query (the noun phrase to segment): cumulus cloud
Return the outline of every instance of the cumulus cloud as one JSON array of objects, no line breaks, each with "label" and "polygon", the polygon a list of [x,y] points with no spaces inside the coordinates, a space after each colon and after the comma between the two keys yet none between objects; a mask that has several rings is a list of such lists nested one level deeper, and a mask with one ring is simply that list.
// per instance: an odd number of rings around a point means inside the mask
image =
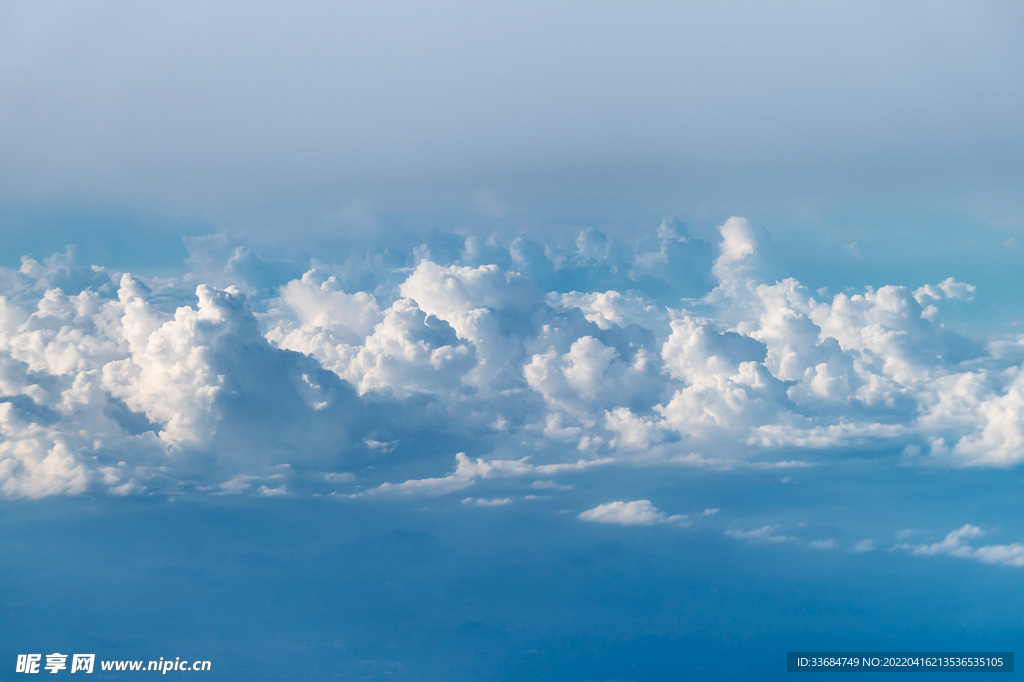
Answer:
[{"label": "cumulus cloud", "polygon": [[689,525],[688,515],[667,515],[659,510],[648,500],[637,500],[632,502],[617,501],[604,504],[578,514],[578,518],[585,521],[610,524],[617,524],[626,526],[664,524]]},{"label": "cumulus cloud", "polygon": [[[104,490],[114,495],[175,489],[299,492],[312,485],[356,485],[356,480],[327,479],[321,472],[378,466],[364,494],[454,492],[496,476],[545,476],[600,462],[671,463],[722,468],[771,466],[780,451],[803,450],[824,458],[831,449],[889,446],[913,466],[1013,466],[1024,460],[1024,339],[1002,338],[986,346],[949,331],[940,321],[942,306],[973,299],[974,286],[950,278],[915,288],[887,285],[825,296],[793,280],[768,276],[770,236],[740,217],[722,224],[719,246],[692,237],[674,220],[629,243],[587,228],[570,245],[446,236],[404,250],[390,245],[353,254],[342,263],[287,264],[217,234],[192,240],[186,278],[145,278],[76,263],[73,249],[0,273],[0,490],[10,498]],[[434,469],[400,475],[388,469],[427,459]],[[456,449],[474,453],[445,476],[446,460]],[[269,481],[286,464],[285,481]]]},{"label": "cumulus cloud", "polygon": [[966,541],[986,534],[981,528],[966,523],[964,526],[947,534],[943,540],[937,543],[913,545],[905,544],[897,545],[897,549],[909,550],[912,554],[923,556],[944,555],[972,559],[990,564],[999,564],[1018,567],[1024,566],[1024,544],[1020,543],[974,546]]},{"label": "cumulus cloud", "polygon": [[121,318],[121,337],[128,347],[128,358],[107,362],[102,368],[102,385],[111,395],[124,401],[134,412],[143,413],[151,422],[161,424],[158,436],[170,446],[198,444],[210,440],[215,429],[216,413],[214,407],[216,396],[223,388],[224,378],[214,367],[214,348],[223,335],[245,333],[258,336],[253,319],[244,313],[244,302],[238,289],[217,290],[201,284],[196,291],[199,301],[197,307],[179,307],[172,319],[164,321],[152,311],[136,281],[125,274],[118,293],[123,314]]}]

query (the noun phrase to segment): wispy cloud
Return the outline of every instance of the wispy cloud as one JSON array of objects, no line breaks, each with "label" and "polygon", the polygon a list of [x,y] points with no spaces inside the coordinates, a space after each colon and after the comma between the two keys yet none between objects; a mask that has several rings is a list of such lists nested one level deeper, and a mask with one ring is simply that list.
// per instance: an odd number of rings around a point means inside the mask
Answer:
[{"label": "wispy cloud", "polygon": [[913,554],[922,556],[945,555],[972,559],[990,564],[999,564],[1020,567],[1024,566],[1024,544],[1020,543],[974,546],[966,541],[983,536],[985,532],[980,528],[967,523],[964,526],[947,534],[942,541],[931,544],[921,544],[915,545],[905,544],[897,545],[896,549],[908,550]]},{"label": "wispy cloud", "polygon": [[[442,495],[467,488],[484,479],[519,477],[538,474],[550,474],[585,470],[615,462],[611,457],[592,460],[581,460],[559,464],[533,465],[528,462],[529,457],[518,460],[485,460],[481,458],[472,460],[463,453],[456,453],[456,469],[445,477],[407,480],[401,483],[385,483],[364,492],[351,494],[351,497],[391,493],[408,494]],[[556,485],[530,486],[537,488],[571,489],[572,486],[560,486]]]},{"label": "wispy cloud", "polygon": [[463,504],[470,505],[491,507],[496,506],[502,506],[510,504],[513,502],[513,498],[506,497],[504,498],[491,498],[487,499],[481,498],[466,497],[460,502]]},{"label": "wispy cloud", "polygon": [[791,536],[782,535],[777,533],[778,527],[776,526],[767,525],[760,528],[748,531],[744,531],[736,529],[731,529],[724,532],[727,536],[752,542],[780,543],[787,542],[799,542],[798,538]]}]

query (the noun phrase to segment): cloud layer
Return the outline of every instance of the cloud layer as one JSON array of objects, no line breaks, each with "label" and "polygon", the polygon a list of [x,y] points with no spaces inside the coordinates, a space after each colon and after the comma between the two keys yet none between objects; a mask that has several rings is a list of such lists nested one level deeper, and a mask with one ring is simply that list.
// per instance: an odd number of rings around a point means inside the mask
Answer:
[{"label": "cloud layer", "polygon": [[[671,220],[635,243],[619,243],[595,230],[586,230],[568,247],[519,239],[506,243],[445,235],[405,250],[390,244],[339,265],[312,262],[305,271],[255,254],[221,236],[190,241],[192,272],[179,279],[148,279],[75,264],[73,250],[0,273],[0,490],[9,498],[104,490],[112,494],[165,490],[280,493],[315,488],[324,492],[370,483],[359,495],[402,492],[445,493],[466,489],[481,479],[510,476],[546,477],[604,462],[765,467],[778,460],[822,460],[849,449],[882,446],[921,466],[1013,466],[1024,460],[1024,338],[999,339],[986,346],[945,329],[940,308],[950,299],[971,300],[975,287],[951,279],[913,289],[891,285],[830,295],[809,291],[794,279],[770,281],[762,263],[769,238],[740,217],[724,223],[718,247],[692,237]],[[653,519],[640,500],[593,515]],[[380,481],[350,473],[372,465]],[[462,450],[453,472],[445,476],[456,449]]]}]

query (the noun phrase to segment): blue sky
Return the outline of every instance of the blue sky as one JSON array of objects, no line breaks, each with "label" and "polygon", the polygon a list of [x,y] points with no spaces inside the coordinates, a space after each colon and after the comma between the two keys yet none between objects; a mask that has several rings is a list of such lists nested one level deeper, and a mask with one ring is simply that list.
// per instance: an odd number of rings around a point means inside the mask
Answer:
[{"label": "blue sky", "polygon": [[204,658],[217,679],[569,680],[772,679],[783,677],[786,650],[1013,650],[1020,640],[1024,530],[1019,516],[1024,454],[1024,244],[1021,7],[997,2],[828,5],[542,3],[486,8],[465,3],[337,4],[5,4],[0,16],[0,178],[0,613],[3,666],[24,652],[95,652],[100,659]]}]

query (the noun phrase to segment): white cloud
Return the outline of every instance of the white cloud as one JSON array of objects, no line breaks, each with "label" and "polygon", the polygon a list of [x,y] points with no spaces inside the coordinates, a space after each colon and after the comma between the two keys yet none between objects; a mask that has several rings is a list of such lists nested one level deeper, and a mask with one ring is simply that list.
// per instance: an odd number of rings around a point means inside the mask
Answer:
[{"label": "white cloud", "polygon": [[374,326],[383,320],[374,296],[366,292],[344,293],[336,276],[326,276],[314,269],[307,272],[298,280],[292,280],[280,289],[280,305],[290,312],[299,327],[322,330],[335,340],[353,345],[357,345],[373,332]]},{"label": "white cloud", "polygon": [[564,313],[578,308],[587,320],[593,322],[602,330],[609,330],[615,326],[624,327],[633,324],[649,329],[660,331],[668,327],[669,317],[667,311],[641,298],[629,296],[614,290],[587,293],[575,291],[564,293],[551,292],[547,297],[548,302],[556,309]]},{"label": "white cloud", "polygon": [[782,535],[776,534],[778,527],[767,525],[760,528],[748,531],[744,531],[735,529],[727,530],[725,534],[733,538],[746,540],[757,543],[760,542],[775,543],[792,542],[799,542],[796,537]]},{"label": "white cloud", "polygon": [[543,300],[543,295],[528,279],[515,273],[505,272],[495,265],[485,265],[475,268],[460,266],[443,267],[424,259],[400,287],[401,294],[414,301],[426,313],[444,321],[452,327],[459,338],[473,344],[477,363],[463,378],[466,383],[485,391],[522,352],[523,338],[518,334],[505,332],[503,321],[527,316],[532,308]]},{"label": "white cloud", "polygon": [[227,493],[237,493],[242,492],[251,488],[253,480],[258,480],[260,477],[242,474],[239,474],[226,481],[219,486],[221,490]]},{"label": "white cloud", "polygon": [[617,501],[604,504],[578,514],[578,518],[582,520],[610,524],[617,524],[625,526],[665,524],[689,525],[688,515],[667,515],[660,511],[648,500],[637,500],[632,502]]},{"label": "white cloud", "polygon": [[624,402],[629,403],[657,393],[661,383],[657,359],[645,349],[638,349],[630,361],[624,361],[616,350],[590,335],[573,341],[567,353],[559,353],[554,347],[542,354],[534,354],[529,362],[523,366],[523,373],[529,386],[539,393],[553,410],[560,410],[587,421],[597,415],[602,408],[612,408]]},{"label": "white cloud", "polygon": [[722,239],[719,258],[715,261],[712,271],[719,283],[718,291],[724,296],[736,296],[745,282],[760,276],[763,265],[760,257],[767,242],[767,235],[750,224],[745,218],[731,217],[719,229]]},{"label": "white cloud", "polygon": [[[1005,337],[984,348],[944,328],[939,308],[951,299],[970,301],[976,288],[951,278],[918,287],[887,286],[814,294],[794,279],[769,280],[763,262],[768,236],[740,217],[723,223],[718,254],[668,220],[646,246],[624,244],[590,228],[565,248],[531,242],[465,239],[463,249],[443,241],[400,254],[368,253],[344,264],[279,267],[219,234],[193,245],[193,279],[151,280],[75,264],[73,250],[0,273],[0,490],[9,497],[80,493],[93,489],[128,494],[183,485],[206,490],[258,489],[272,466],[303,460],[302,472],[354,469],[353,457],[370,457],[383,468],[419,443],[444,441],[455,430],[481,452],[518,453],[461,461],[449,475],[380,484],[374,492],[442,493],[460,490],[493,476],[548,476],[616,461],[735,469],[806,465],[790,450],[808,450],[889,445],[914,466],[1011,467],[1024,460],[1024,341]],[[711,276],[699,299],[679,295],[698,256],[704,260],[698,279]],[[301,484],[292,476],[287,488],[298,493]],[[310,475],[321,484],[347,482]]]},{"label": "white cloud", "polygon": [[973,300],[973,295],[976,290],[976,286],[969,284],[955,281],[953,277],[950,277],[936,285],[927,284],[914,291],[914,297],[922,306],[928,298],[934,300],[951,299]]},{"label": "white cloud", "polygon": [[[35,498],[58,494],[78,494],[84,491],[90,479],[90,475],[85,466],[77,461],[67,444],[61,440],[51,441],[47,438],[22,438],[18,440],[0,443],[0,477],[3,493],[10,498],[24,497]],[[10,404],[0,405],[0,420],[6,421],[6,414],[10,412]]]},{"label": "white cloud", "polygon": [[533,489],[546,489],[562,491],[572,490],[574,486],[565,484],[560,484],[554,481],[548,481],[538,480],[531,483],[530,488]]},{"label": "white cloud", "polygon": [[216,290],[201,284],[197,289],[198,308],[179,307],[172,319],[164,321],[152,310],[129,275],[122,278],[119,296],[124,310],[121,333],[129,348],[127,359],[109,362],[103,366],[103,387],[115,397],[122,399],[134,411],[144,413],[150,421],[161,424],[160,439],[173,446],[202,444],[209,441],[215,429],[215,401],[225,379],[213,367],[213,347],[221,336],[239,331],[246,323],[243,298],[237,289]]},{"label": "white cloud", "polygon": [[911,551],[915,555],[929,556],[941,554],[963,558],[968,558],[990,564],[999,564],[1024,568],[1024,544],[1016,543],[1001,545],[973,546],[964,541],[980,537],[986,533],[978,527],[967,523],[964,526],[947,534],[942,541],[928,545],[924,544],[915,545],[899,544],[897,548]]},{"label": "white cloud", "polygon": [[842,421],[836,424],[800,428],[799,426],[778,424],[760,426],[753,429],[747,440],[748,444],[766,447],[793,446],[812,449],[821,449],[899,437],[907,432],[907,427],[898,424],[852,423]]},{"label": "white cloud", "polygon": [[452,492],[459,491],[474,485],[476,481],[472,477],[455,475],[450,475],[445,477],[420,479],[412,479],[396,484],[386,482],[377,487],[363,493],[357,493],[350,495],[354,497],[385,493],[435,495],[444,495]]},{"label": "white cloud", "polygon": [[[951,279],[913,291],[895,285],[836,295],[831,301],[816,301],[795,279],[764,283],[761,254],[769,239],[744,219],[733,218],[721,226],[720,254],[712,270],[718,286],[703,301],[714,310],[711,317],[662,310],[642,298],[612,289],[548,294],[545,300],[527,277],[494,266],[442,266],[424,257],[399,288],[402,297],[386,310],[372,335],[353,334],[335,354],[293,341],[304,327],[286,336],[280,323],[267,334],[283,346],[312,353],[361,390],[387,389],[402,397],[420,390],[443,397],[454,410],[467,407],[466,386],[477,392],[474,410],[510,436],[523,427],[539,424],[547,438],[589,450],[617,452],[650,459],[679,457],[667,444],[678,441],[712,447],[739,442],[756,449],[787,447],[822,449],[896,440],[916,434],[928,440],[944,439],[929,461],[939,464],[1005,466],[1024,459],[1024,435],[1019,388],[1010,374],[993,375],[989,370],[957,371],[955,360],[972,352],[969,343],[942,329],[927,301],[970,297],[975,287]],[[295,311],[290,318],[309,326],[319,317],[309,306],[313,276],[309,274],[283,288],[281,300]],[[613,262],[613,250],[608,239],[590,230],[577,239],[578,263]],[[652,335],[657,344],[623,349],[600,334],[629,327]],[[507,400],[515,393],[525,396],[516,382],[543,398],[547,414]],[[451,338],[428,341],[429,318],[449,327]],[[663,245],[686,242],[676,228],[658,231]],[[330,296],[349,304],[352,295],[331,289]],[[592,331],[569,320],[577,309]],[[500,397],[492,391],[498,381],[507,387]],[[369,316],[377,307],[368,299],[363,299]],[[481,251],[467,242],[467,254]],[[661,251],[642,256],[657,260]]]},{"label": "white cloud", "polygon": [[486,506],[490,507],[507,505],[513,502],[513,498],[492,498],[488,499],[480,498],[466,497],[460,502],[463,504],[471,504],[477,506]]},{"label": "white cloud", "polygon": [[528,463],[528,457],[517,460],[485,460],[481,458],[473,460],[461,452],[456,454],[456,469],[445,477],[408,480],[397,484],[387,482],[365,492],[352,494],[352,498],[385,493],[441,495],[465,489],[475,484],[479,480],[541,474],[546,475],[583,470],[613,462],[611,458],[592,460],[580,460],[558,464],[534,465]]}]

